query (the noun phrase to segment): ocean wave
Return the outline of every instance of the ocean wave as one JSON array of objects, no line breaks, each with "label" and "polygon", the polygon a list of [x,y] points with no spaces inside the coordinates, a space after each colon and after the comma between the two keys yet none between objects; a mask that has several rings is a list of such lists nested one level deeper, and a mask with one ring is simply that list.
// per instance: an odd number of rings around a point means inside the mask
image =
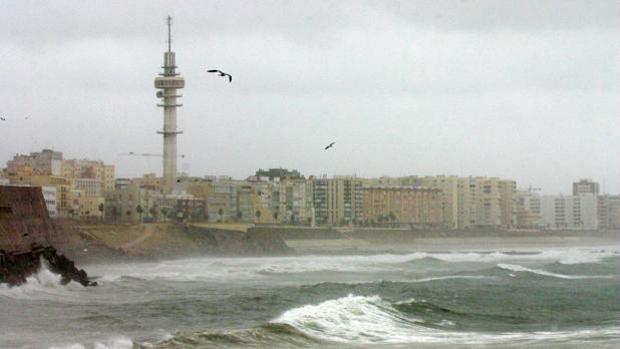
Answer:
[{"label": "ocean wave", "polygon": [[540,261],[557,262],[563,264],[597,263],[608,257],[617,257],[613,249],[580,249],[572,248],[537,251],[439,252],[417,252],[405,254],[392,254],[325,256],[314,255],[289,257],[244,257],[238,258],[220,257],[209,257],[150,263],[115,264],[92,266],[89,270],[90,275],[100,275],[98,281],[113,283],[123,282],[130,278],[150,281],[155,280],[165,280],[182,282],[201,281],[219,282],[253,280],[298,273],[336,272],[357,273],[398,272],[411,269],[412,265],[417,266],[421,263],[494,263],[528,261]]},{"label": "ocean wave", "polygon": [[571,248],[569,249],[557,249],[538,251],[499,251],[477,252],[456,252],[434,253],[417,253],[412,255],[408,262],[418,261],[422,259],[432,259],[445,262],[493,262],[523,260],[535,260],[556,262],[564,264],[598,263],[607,258],[617,256],[617,252],[611,249],[583,248]]},{"label": "ocean wave", "polygon": [[4,284],[0,285],[0,297],[5,297],[15,299],[22,299],[47,298],[47,296],[58,296],[67,295],[67,288],[70,284],[63,286],[60,284],[61,276],[50,271],[45,261],[43,261],[37,273],[26,278],[26,283],[16,286],[9,286]]},{"label": "ocean wave", "polygon": [[[315,305],[306,305],[286,311],[271,322],[277,324],[286,324],[311,337],[331,342],[362,344],[401,343],[449,343],[470,345],[522,341],[545,341],[586,340],[594,338],[619,339],[617,328],[613,327],[590,330],[544,332],[504,332],[495,334],[474,332],[459,332],[443,329],[424,327],[424,321],[401,313],[389,303],[383,300],[378,296],[363,296],[349,295],[345,297],[325,301]],[[455,326],[454,322],[448,320],[442,321],[435,325],[449,328]]]},{"label": "ocean wave", "polygon": [[90,345],[86,345],[79,343],[74,343],[61,346],[52,346],[48,349],[85,349],[89,348],[98,349],[130,349],[134,347],[134,343],[131,339],[124,337],[117,337],[104,341],[96,341]]},{"label": "ocean wave", "polygon": [[519,265],[507,264],[498,264],[497,267],[507,270],[517,272],[527,272],[539,275],[552,277],[564,279],[591,279],[612,278],[614,275],[571,275],[559,274],[539,269],[533,269],[525,267]]},{"label": "ocean wave", "polygon": [[417,279],[409,281],[407,282],[419,283],[448,280],[459,279],[485,279],[492,278],[491,276],[477,275],[444,275],[446,276],[429,277]]}]

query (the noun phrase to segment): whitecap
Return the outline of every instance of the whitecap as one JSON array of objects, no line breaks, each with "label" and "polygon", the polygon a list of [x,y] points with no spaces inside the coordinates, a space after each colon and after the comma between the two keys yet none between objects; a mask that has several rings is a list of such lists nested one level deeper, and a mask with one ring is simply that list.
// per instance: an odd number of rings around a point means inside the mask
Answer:
[{"label": "whitecap", "polygon": [[[516,272],[527,272],[536,274],[540,275],[564,279],[592,279],[609,278],[614,277],[611,275],[594,275],[590,276],[586,275],[570,275],[560,274],[554,273],[539,269],[533,269],[525,267],[519,265],[507,264],[498,264],[497,266],[500,268]],[[508,275],[513,275],[512,273]]]},{"label": "whitecap", "polygon": [[[592,330],[536,332],[506,332],[493,334],[488,333],[448,331],[420,326],[424,319],[414,319],[404,316],[378,296],[363,296],[349,295],[345,297],[325,301],[315,305],[306,305],[288,310],[271,322],[292,326],[303,333],[314,338],[334,342],[357,344],[402,343],[441,343],[473,345],[524,342],[557,342],[582,340],[586,341],[592,338],[611,338],[616,339],[620,337],[615,327],[609,327]],[[453,326],[453,322],[446,320],[438,323],[443,326]]]},{"label": "whitecap", "polygon": [[95,341],[90,345],[86,345],[79,343],[75,343],[69,344],[62,346],[52,346],[48,349],[86,349],[90,348],[97,349],[129,349],[133,348],[133,342],[129,338],[123,337],[115,337],[104,341]]}]

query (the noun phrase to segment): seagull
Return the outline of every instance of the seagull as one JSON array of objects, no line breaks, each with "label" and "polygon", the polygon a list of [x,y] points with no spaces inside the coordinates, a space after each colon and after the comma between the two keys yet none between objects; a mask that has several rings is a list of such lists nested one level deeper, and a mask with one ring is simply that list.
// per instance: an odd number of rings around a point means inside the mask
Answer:
[{"label": "seagull", "polygon": [[332,148],[335,143],[336,142],[332,142],[323,149],[328,150],[330,148]]},{"label": "seagull", "polygon": [[221,76],[223,77],[227,76],[230,84],[232,81],[232,77],[231,75],[221,71],[219,70],[213,69],[211,70],[207,70],[207,72],[212,73],[218,73],[220,77]]}]

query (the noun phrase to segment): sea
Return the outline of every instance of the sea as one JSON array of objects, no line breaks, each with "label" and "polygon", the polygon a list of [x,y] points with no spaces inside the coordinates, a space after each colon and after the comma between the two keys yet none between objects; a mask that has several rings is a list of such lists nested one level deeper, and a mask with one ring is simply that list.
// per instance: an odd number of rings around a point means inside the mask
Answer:
[{"label": "sea", "polygon": [[240,258],[209,257],[142,263],[113,263],[90,265],[85,268],[99,283],[99,287],[85,288],[75,283],[59,286],[59,279],[44,266],[23,285],[11,288],[0,286],[0,348],[282,348],[620,348],[620,254],[618,245],[561,248],[514,248],[503,250],[455,250],[428,252]]}]

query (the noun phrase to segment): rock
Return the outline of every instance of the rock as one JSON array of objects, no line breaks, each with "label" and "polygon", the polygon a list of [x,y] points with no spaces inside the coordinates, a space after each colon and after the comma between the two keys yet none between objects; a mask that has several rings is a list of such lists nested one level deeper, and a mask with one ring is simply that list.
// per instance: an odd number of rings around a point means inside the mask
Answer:
[{"label": "rock", "polygon": [[97,286],[97,283],[89,280],[86,272],[82,269],[79,270],[75,267],[74,262],[62,255],[58,255],[56,250],[53,246],[41,247],[36,245],[32,247],[31,251],[17,254],[7,254],[0,251],[0,283],[5,283],[11,286],[17,286],[26,282],[28,277],[36,273],[41,267],[42,261],[46,261],[50,271],[61,276],[61,284],[65,285],[72,281],[77,282],[86,287],[93,286]]}]

